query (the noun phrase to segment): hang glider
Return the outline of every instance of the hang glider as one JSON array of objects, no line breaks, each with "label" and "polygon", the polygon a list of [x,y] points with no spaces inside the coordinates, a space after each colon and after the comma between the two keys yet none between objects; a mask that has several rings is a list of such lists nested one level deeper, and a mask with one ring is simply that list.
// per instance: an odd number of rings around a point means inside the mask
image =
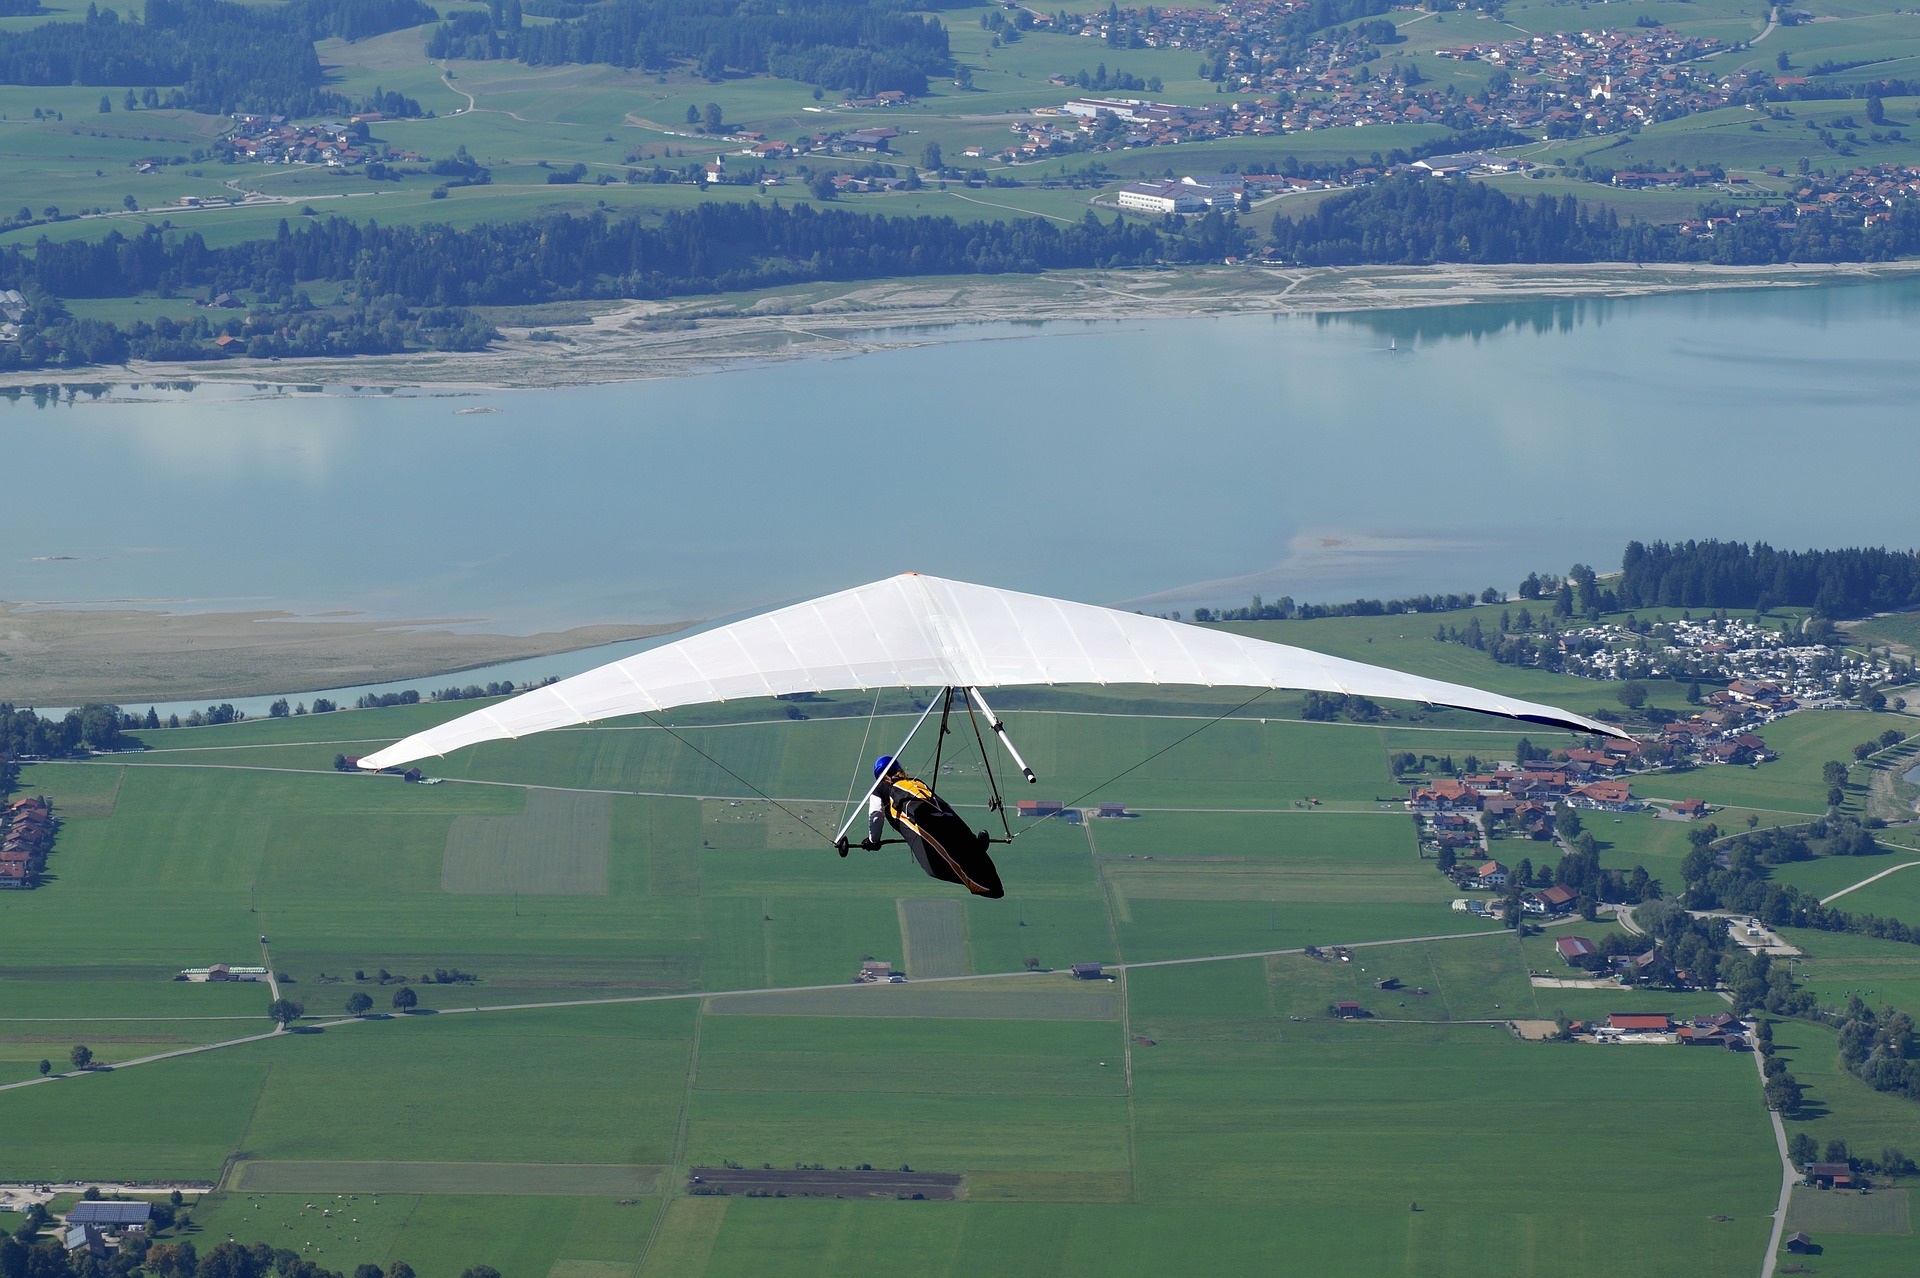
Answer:
[{"label": "hang glider", "polygon": [[362,769],[379,770],[481,743],[693,704],[789,694],[900,688],[960,690],[978,705],[1004,744],[1013,748],[978,690],[1005,686],[1138,684],[1312,690],[1459,708],[1596,735],[1627,737],[1618,729],[1557,708],[1218,630],[1095,606],[910,573],[779,609],[649,650],[465,715],[411,736],[359,760]]}]

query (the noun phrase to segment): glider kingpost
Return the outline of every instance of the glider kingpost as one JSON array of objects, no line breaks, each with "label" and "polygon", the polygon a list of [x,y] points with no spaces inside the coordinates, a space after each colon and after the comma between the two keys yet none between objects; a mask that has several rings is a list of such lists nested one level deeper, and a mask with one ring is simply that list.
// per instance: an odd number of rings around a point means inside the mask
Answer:
[{"label": "glider kingpost", "polygon": [[694,704],[805,693],[903,688],[937,689],[975,702],[1028,780],[1035,780],[980,694],[982,688],[1042,685],[1175,685],[1321,691],[1458,708],[1602,736],[1627,737],[1618,729],[1561,709],[1228,632],[1090,605],[910,573],[775,610],[657,647],[453,719],[358,760],[362,769],[379,770],[487,742]]}]

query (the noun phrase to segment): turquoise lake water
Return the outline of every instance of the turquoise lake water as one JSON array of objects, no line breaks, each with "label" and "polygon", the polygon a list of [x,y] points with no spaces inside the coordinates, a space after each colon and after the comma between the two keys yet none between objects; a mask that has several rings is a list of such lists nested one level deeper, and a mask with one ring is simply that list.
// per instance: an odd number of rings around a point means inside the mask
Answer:
[{"label": "turquoise lake water", "polygon": [[466,617],[520,632],[582,623],[718,616],[914,570],[1158,611],[1289,595],[1305,601],[1514,585],[1527,571],[1615,565],[1628,538],[1730,537],[1793,545],[1915,544],[1915,393],[1920,390],[1920,280],[1866,285],[1322,316],[991,325],[927,331],[930,345],[845,359],[779,363],[693,378],[472,396],[212,387],[0,400],[0,471],[9,476],[0,597],[70,605],[145,600],[191,611],[267,607],[399,617]]}]

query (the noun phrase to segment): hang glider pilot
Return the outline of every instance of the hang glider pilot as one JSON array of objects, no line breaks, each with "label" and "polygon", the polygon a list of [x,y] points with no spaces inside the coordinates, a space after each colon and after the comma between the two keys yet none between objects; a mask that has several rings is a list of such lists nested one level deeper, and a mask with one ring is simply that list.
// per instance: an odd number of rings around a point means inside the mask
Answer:
[{"label": "hang glider pilot", "polygon": [[891,755],[877,759],[874,766],[877,783],[869,799],[869,833],[859,846],[870,851],[881,847],[885,821],[897,831],[925,873],[938,880],[961,885],[976,895],[996,899],[1005,896],[997,870],[986,852],[991,840],[985,832],[976,832],[924,782],[908,776]]}]

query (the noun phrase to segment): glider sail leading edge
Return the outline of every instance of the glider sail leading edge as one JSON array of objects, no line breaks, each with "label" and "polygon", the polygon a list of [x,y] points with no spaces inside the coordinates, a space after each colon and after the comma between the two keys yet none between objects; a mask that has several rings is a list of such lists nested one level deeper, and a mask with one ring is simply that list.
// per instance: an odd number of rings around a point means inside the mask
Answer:
[{"label": "glider sail leading edge", "polygon": [[906,688],[980,688],[1027,685],[1186,685],[1322,691],[1454,707],[1602,736],[1627,737],[1620,729],[1556,708],[1227,632],[1101,607],[916,574],[902,575],[779,609],[640,653],[451,720],[360,759],[362,769],[379,770],[484,742],[693,704],[798,693]]}]

